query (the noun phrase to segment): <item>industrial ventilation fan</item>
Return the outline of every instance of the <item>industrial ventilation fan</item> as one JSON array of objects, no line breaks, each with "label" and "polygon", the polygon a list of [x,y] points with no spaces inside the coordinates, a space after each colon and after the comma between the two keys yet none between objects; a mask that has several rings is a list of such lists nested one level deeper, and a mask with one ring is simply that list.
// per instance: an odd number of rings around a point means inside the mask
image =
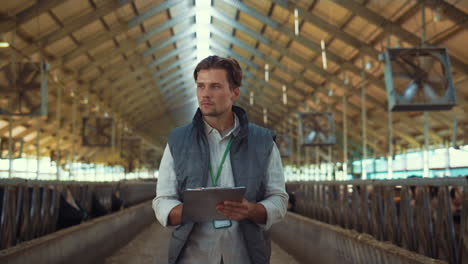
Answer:
[{"label": "industrial ventilation fan", "polygon": [[312,113],[309,112],[305,113],[298,113],[299,121],[299,130],[300,146],[317,146],[332,145],[336,143],[336,133],[335,131],[333,114],[330,112],[322,112]]},{"label": "industrial ventilation fan", "polygon": [[276,143],[278,147],[281,157],[286,158],[290,157],[292,153],[292,140],[290,136],[286,134],[278,134],[276,138]]},{"label": "industrial ventilation fan", "polygon": [[449,59],[446,48],[389,48],[383,55],[385,62],[384,72],[389,105],[388,106],[390,111],[423,111],[446,110],[451,109],[455,104],[455,96],[450,67]]},{"label": "industrial ventilation fan", "polygon": [[0,82],[8,84],[5,86],[0,86],[0,115],[31,116],[47,115],[47,64],[32,62],[16,62],[14,63],[9,63],[2,68],[0,74]]},{"label": "industrial ventilation fan", "polygon": [[[23,139],[13,138],[12,139],[12,153],[11,158],[14,159],[18,159],[22,157],[24,141]],[[9,138],[4,137],[0,137],[0,159],[8,159],[9,157]]]},{"label": "industrial ventilation fan", "polygon": [[82,140],[83,146],[98,147],[110,147],[112,146],[114,130],[114,122],[113,118],[103,117],[83,117],[82,136]]}]

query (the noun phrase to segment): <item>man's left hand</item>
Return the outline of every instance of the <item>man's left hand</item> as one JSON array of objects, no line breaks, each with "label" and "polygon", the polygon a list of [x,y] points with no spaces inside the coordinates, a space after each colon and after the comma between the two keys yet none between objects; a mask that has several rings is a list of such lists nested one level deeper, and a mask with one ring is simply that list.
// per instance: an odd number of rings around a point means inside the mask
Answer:
[{"label": "man's left hand", "polygon": [[254,221],[260,224],[266,224],[266,211],[263,205],[249,202],[245,199],[241,202],[225,201],[222,203],[217,205],[216,210],[222,215],[226,217],[231,220],[240,221],[245,219],[249,219]]}]

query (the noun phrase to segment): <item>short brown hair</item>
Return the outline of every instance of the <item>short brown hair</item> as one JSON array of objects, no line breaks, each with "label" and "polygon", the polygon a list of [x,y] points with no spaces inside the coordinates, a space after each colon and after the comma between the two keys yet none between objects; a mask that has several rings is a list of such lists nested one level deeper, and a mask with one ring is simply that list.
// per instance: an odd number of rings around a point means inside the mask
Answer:
[{"label": "short brown hair", "polygon": [[225,58],[214,55],[215,56],[209,56],[198,63],[193,73],[195,82],[197,81],[197,77],[200,70],[217,69],[222,69],[226,70],[229,84],[231,90],[232,89],[237,88],[241,86],[242,78],[242,70],[238,62],[234,59]]}]

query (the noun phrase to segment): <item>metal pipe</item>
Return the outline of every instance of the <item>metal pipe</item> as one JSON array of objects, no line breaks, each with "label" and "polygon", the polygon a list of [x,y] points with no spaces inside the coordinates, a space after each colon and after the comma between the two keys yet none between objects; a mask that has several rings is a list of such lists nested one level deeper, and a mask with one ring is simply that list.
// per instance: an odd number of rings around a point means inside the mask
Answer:
[{"label": "metal pipe", "polygon": [[348,163],[348,142],[347,129],[348,131],[347,122],[347,107],[346,86],[345,84],[344,89],[345,89],[343,93],[343,145],[344,143],[343,150],[343,168],[344,178],[346,178],[348,169],[347,167]]},{"label": "metal pipe", "polygon": [[319,161],[320,163],[319,152],[319,146],[316,146],[315,149],[316,150],[315,153],[315,157],[316,173],[316,179],[317,181],[321,181],[322,179],[321,180],[320,166]]},{"label": "metal pipe", "polygon": [[456,117],[453,119],[452,130],[452,147],[455,148],[457,147],[457,133],[458,121]]},{"label": "metal pipe", "polygon": [[394,153],[393,136],[393,118],[392,111],[388,110],[388,147],[389,145],[387,156],[387,179],[392,179],[393,177],[393,157]]},{"label": "metal pipe", "polygon": [[328,156],[327,173],[328,174],[327,176],[328,180],[335,180],[333,179],[332,168],[332,147],[330,146],[328,146]]},{"label": "metal pipe", "polygon": [[450,143],[448,142],[446,142],[446,163],[445,176],[451,176],[451,172],[450,168],[451,170],[450,161]]},{"label": "metal pipe", "polygon": [[431,185],[438,186],[468,186],[468,179],[464,177],[444,177],[442,178],[412,178],[406,179],[384,180],[356,180],[342,181],[338,183],[335,181],[321,181],[315,184],[335,184],[345,185],[349,184],[354,185],[362,185],[385,186],[413,186],[411,185],[420,186],[427,186]]},{"label": "metal pipe", "polygon": [[423,115],[424,129],[424,141],[423,160],[423,177],[429,177],[429,164],[428,151],[429,145],[428,134],[429,130],[428,113],[426,110]]},{"label": "metal pipe", "polygon": [[299,170],[300,164],[300,155],[301,139],[300,137],[301,133],[300,129],[301,127],[300,123],[301,121],[298,113],[297,118],[298,120],[297,133],[296,156],[296,165]]},{"label": "metal pipe", "polygon": [[[72,145],[70,161],[70,180],[74,178],[75,176],[75,170],[74,172],[75,166],[74,167],[75,162],[75,157],[76,143],[75,139],[72,139]],[[72,97],[72,129],[71,133],[73,136],[76,131],[77,127],[76,122],[77,109],[76,97]]]},{"label": "metal pipe", "polygon": [[304,155],[305,163],[304,161],[305,178],[306,181],[311,181],[311,177],[309,169],[310,165],[310,153],[309,148],[305,148],[304,151]]},{"label": "metal pipe", "polygon": [[362,105],[361,109],[362,119],[362,125],[363,151],[361,166],[361,179],[366,181],[367,177],[367,173],[366,164],[365,160],[367,159],[367,135],[366,124],[367,120],[366,107],[366,99],[365,78],[365,60],[363,56],[362,60],[362,64],[361,83],[361,101]]},{"label": "metal pipe", "polygon": [[[9,167],[8,174],[8,178],[12,178],[13,162],[13,145],[12,124],[13,120],[12,119],[12,115],[10,114],[8,119],[9,123],[9,130],[8,149]],[[12,66],[14,85],[14,90],[16,90],[17,76],[16,52],[14,51],[12,54]],[[14,32],[13,30],[12,39],[12,46],[16,51],[16,26]]]},{"label": "metal pipe", "polygon": [[9,115],[9,128],[8,147],[8,153],[9,163],[8,178],[10,178],[12,177],[13,165],[13,134],[12,136],[13,122],[12,115]]},{"label": "metal pipe", "polygon": [[57,121],[56,128],[56,180],[60,180],[60,163],[61,159],[60,142],[61,114],[61,106],[62,92],[62,88],[58,83],[57,88],[57,96],[56,117],[56,123]]},{"label": "metal pipe", "polygon": [[404,177],[407,178],[408,176],[408,154],[407,150],[403,150],[404,167]]},{"label": "metal pipe", "polygon": [[39,180],[40,174],[40,144],[41,128],[42,118],[40,117],[38,117],[37,122],[37,133],[36,140],[37,138],[36,147],[36,157],[37,167],[36,176],[36,180]]}]

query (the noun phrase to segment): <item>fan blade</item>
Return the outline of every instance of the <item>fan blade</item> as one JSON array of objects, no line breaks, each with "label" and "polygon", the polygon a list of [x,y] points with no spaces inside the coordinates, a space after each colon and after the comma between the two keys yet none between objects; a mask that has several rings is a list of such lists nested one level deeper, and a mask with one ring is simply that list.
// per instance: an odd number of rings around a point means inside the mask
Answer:
[{"label": "fan blade", "polygon": [[[37,78],[40,74],[40,70],[36,70],[28,81],[31,82],[35,82]],[[40,80],[37,81],[40,82]]]},{"label": "fan blade", "polygon": [[325,133],[321,133],[320,132],[319,137],[321,140],[320,142],[328,142],[328,137]]},{"label": "fan blade", "polygon": [[412,56],[409,58],[405,57],[401,57],[401,60],[405,62],[411,69],[409,70],[412,70],[411,75],[416,76],[422,71],[422,69],[419,64],[420,64],[419,61],[414,61],[412,57]]},{"label": "fan blade", "polygon": [[431,101],[436,102],[438,101],[438,97],[434,91],[431,86],[430,86],[426,83],[423,84],[423,89],[425,96],[431,100]]},{"label": "fan blade", "polygon": [[430,74],[427,79],[424,80],[424,82],[428,84],[434,88],[440,87],[445,90],[448,89],[448,79],[444,76],[437,74]]},{"label": "fan blade", "polygon": [[306,142],[310,143],[314,141],[315,138],[317,133],[315,132],[317,131],[313,131],[310,133],[309,134],[306,139]]},{"label": "fan blade", "polygon": [[403,96],[404,99],[409,102],[412,101],[412,100],[417,92],[418,88],[419,88],[418,84],[414,81],[412,81],[406,89]]},{"label": "fan blade", "polygon": [[397,78],[407,80],[414,80],[414,78],[407,73],[405,72],[393,72],[392,74],[394,78]]},{"label": "fan blade", "polygon": [[19,102],[24,101],[24,102],[28,108],[31,113],[35,111],[35,110],[40,107],[38,105],[34,105],[34,103],[28,95],[24,94],[22,94],[22,99],[24,99]]},{"label": "fan blade", "polygon": [[12,62],[5,67],[5,68],[4,72],[7,79],[10,87],[15,87],[14,80],[13,71],[13,67]]},{"label": "fan blade", "polygon": [[19,95],[15,93],[15,94],[10,97],[8,101],[8,109],[13,113],[17,112],[19,103],[20,101]]}]

